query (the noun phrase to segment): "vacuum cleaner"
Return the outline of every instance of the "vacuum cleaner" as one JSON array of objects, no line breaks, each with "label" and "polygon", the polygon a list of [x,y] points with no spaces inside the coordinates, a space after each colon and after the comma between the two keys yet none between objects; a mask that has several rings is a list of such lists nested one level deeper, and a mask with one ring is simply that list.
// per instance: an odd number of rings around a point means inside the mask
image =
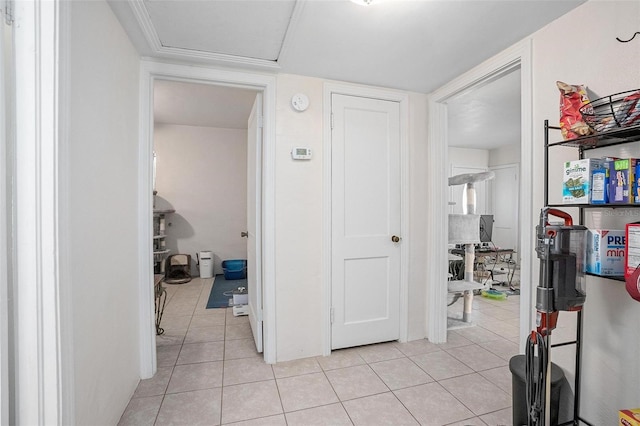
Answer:
[{"label": "vacuum cleaner", "polygon": [[[536,229],[536,248],[537,256],[540,260],[540,279],[536,294],[536,329],[528,336],[526,348],[525,380],[528,420],[528,426],[551,426],[550,414],[551,376],[551,360],[549,355],[550,337],[557,324],[559,311],[580,311],[586,299],[585,285],[586,227],[573,224],[572,216],[563,211],[547,207],[541,210],[539,223]],[[562,219],[563,223],[553,225],[549,221],[549,215]]]}]

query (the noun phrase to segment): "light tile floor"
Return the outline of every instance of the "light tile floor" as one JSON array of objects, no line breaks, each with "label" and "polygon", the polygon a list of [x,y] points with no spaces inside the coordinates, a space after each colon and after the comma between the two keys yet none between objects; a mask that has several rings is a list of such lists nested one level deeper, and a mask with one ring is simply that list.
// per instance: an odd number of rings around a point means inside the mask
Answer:
[{"label": "light tile floor", "polygon": [[[120,420],[120,425],[213,425],[226,424],[249,425],[486,425],[511,425],[511,376],[508,366],[509,359],[518,352],[518,327],[519,297],[514,295],[503,301],[475,297],[473,318],[477,326],[448,332],[448,343],[439,345],[422,340],[405,343],[392,342],[335,351],[329,357],[316,357],[271,365],[265,364],[255,349],[247,317],[234,317],[230,309],[205,309],[213,280],[195,279],[188,284],[168,286],[168,298],[162,325],[166,332],[157,338],[158,372],[152,379],[141,381]],[[461,299],[452,309],[461,311]]]}]

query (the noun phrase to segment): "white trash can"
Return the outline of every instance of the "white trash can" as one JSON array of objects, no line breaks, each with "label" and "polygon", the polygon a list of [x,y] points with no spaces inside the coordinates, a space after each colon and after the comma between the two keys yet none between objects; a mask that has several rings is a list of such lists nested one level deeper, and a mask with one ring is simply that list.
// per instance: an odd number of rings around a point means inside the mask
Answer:
[{"label": "white trash can", "polygon": [[212,278],[213,276],[214,265],[213,260],[213,253],[210,251],[203,251],[198,253],[198,258],[200,278]]}]

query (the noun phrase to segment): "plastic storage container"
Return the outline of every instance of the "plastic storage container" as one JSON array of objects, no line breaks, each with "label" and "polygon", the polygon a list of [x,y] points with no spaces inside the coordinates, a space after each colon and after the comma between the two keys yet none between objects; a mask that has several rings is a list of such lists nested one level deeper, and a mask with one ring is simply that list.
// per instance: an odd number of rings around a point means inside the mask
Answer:
[{"label": "plastic storage container", "polygon": [[213,260],[213,255],[211,251],[203,251],[198,253],[199,272],[201,278],[213,278],[214,265]]},{"label": "plastic storage container", "polygon": [[246,259],[238,259],[236,260],[226,260],[222,262],[223,272],[224,270],[224,276],[226,280],[235,280],[242,279],[246,278],[246,266],[247,262]]}]

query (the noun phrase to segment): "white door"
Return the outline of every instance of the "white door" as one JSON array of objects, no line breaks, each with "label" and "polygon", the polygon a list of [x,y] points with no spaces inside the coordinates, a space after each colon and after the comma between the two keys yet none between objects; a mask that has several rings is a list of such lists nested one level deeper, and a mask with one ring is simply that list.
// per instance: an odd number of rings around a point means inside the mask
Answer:
[{"label": "white door", "polygon": [[[450,186],[450,214],[463,214],[463,185]],[[487,210],[487,185],[486,181],[473,184],[476,190],[476,214],[489,214]],[[486,172],[487,168],[480,167],[458,166],[452,164],[450,177],[461,174]]]},{"label": "white door", "polygon": [[263,351],[262,304],[261,226],[262,158],[262,94],[257,94],[248,122],[247,174],[247,281],[249,320],[258,353]]},{"label": "white door", "polygon": [[518,230],[519,219],[518,207],[519,203],[519,169],[518,165],[509,165],[507,166],[492,168],[495,173],[495,177],[490,183],[492,190],[492,205],[494,218],[493,231],[493,241],[496,246],[503,248],[515,249],[518,253],[519,229]]},{"label": "white door", "polygon": [[332,349],[399,339],[400,247],[401,241],[393,243],[392,236],[401,237],[400,184],[400,135],[399,102],[332,94],[332,108],[333,117],[331,150],[332,232],[332,313]]}]

